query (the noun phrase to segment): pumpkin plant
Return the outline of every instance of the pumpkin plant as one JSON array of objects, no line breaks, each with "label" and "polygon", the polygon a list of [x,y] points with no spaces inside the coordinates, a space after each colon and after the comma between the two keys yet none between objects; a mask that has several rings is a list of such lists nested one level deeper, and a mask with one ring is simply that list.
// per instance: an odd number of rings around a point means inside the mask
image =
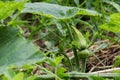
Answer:
[{"label": "pumpkin plant", "polygon": [[[35,76],[28,77],[27,80],[42,79],[46,79],[50,80],[51,79],[62,80],[62,78],[67,79],[72,78],[76,79],[77,78],[84,78],[96,75],[97,74],[90,74],[85,73],[86,65],[86,61],[87,59],[91,54],[90,50],[89,52],[89,47],[85,38],[79,29],[78,30],[72,19],[79,15],[82,16],[87,16],[98,17],[102,15],[97,12],[92,10],[91,10],[75,7],[61,6],[56,4],[52,4],[43,2],[30,3],[24,2],[14,2],[10,1],[12,2],[0,2],[0,75],[3,74],[10,76],[9,78],[14,80],[19,78],[20,79],[24,80],[24,73],[19,73],[12,76],[8,75],[7,71],[9,66],[13,68],[16,67],[20,67],[26,64],[34,64],[39,67],[42,70],[48,73],[48,74],[43,75]],[[26,13],[30,13],[33,17],[35,15],[39,20],[37,21],[41,21],[43,26],[49,26],[49,24],[44,22],[45,21],[49,18],[51,20],[50,24],[52,27],[51,26],[46,30],[54,29],[53,31],[57,30],[58,32],[55,33],[55,35],[60,35],[60,41],[58,38],[57,46],[58,47],[54,49],[57,51],[49,51],[51,46],[49,43],[50,42],[46,43],[48,51],[40,51],[40,50],[32,41],[27,39],[23,36],[24,34],[23,28],[21,28],[20,24],[25,22],[19,20],[20,16],[26,14]],[[72,67],[67,71],[71,71],[72,72],[65,73],[66,69],[62,67],[65,63],[61,66],[62,60],[64,60],[64,58],[66,58],[68,63],[69,63],[69,67]],[[75,63],[69,57],[66,53],[65,51],[68,47],[73,53],[75,61]],[[41,67],[41,61],[44,61],[44,63],[47,63],[54,68],[53,71],[48,70],[47,68]],[[30,34],[29,38],[32,39],[32,36],[39,31],[40,31],[41,27],[40,28],[41,24],[39,24],[39,26],[33,29]],[[110,19],[110,23],[101,26],[101,28],[106,29],[108,28],[109,25],[119,26],[115,24],[114,24],[115,23],[119,24],[118,20],[113,23]],[[53,56],[49,58],[42,53],[46,52],[46,55],[50,56],[49,54],[50,52]],[[115,15],[111,15],[111,19],[113,20],[113,16],[117,16],[118,18],[117,20],[119,19],[119,14]],[[78,0],[74,0],[74,1],[78,7],[77,1],[78,3],[79,1]],[[80,68],[80,66],[79,62],[82,61],[82,65]],[[5,76],[2,77],[7,80]],[[44,19],[43,22],[42,21],[43,17],[45,20]],[[102,74],[101,76],[106,77]],[[115,74],[111,77],[116,76]],[[24,23],[28,23],[27,21]],[[64,55],[64,57],[62,56],[60,55]],[[103,27],[106,26],[108,26],[107,27]],[[22,76],[21,77],[21,78],[18,77]],[[37,64],[34,63],[39,63]],[[75,64],[76,66],[73,65]],[[78,72],[73,72],[76,71]],[[106,76],[108,77],[109,75]]]},{"label": "pumpkin plant", "polygon": [[[82,65],[81,72],[85,72],[86,64],[86,60],[90,55],[90,53],[88,49],[87,50],[88,46],[87,43],[84,37],[81,32],[74,27],[70,27],[73,29],[74,39],[72,43],[74,48],[75,47],[77,50],[78,48],[77,53],[78,54],[74,53],[74,54],[78,56],[75,56],[75,58],[78,57],[78,59],[83,60],[82,61]],[[79,61],[80,60],[78,60],[78,61]]]}]

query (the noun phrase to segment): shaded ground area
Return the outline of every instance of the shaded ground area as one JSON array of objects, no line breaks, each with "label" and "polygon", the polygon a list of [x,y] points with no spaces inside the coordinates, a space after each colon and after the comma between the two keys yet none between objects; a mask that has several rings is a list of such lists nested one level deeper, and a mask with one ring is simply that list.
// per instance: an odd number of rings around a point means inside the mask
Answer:
[{"label": "shaded ground area", "polygon": [[92,55],[89,59],[89,62],[87,62],[87,67],[86,70],[87,68],[86,72],[89,72],[102,70],[112,68],[112,66],[115,60],[115,57],[118,55],[120,55],[120,45],[118,44],[113,44],[115,45],[110,45],[110,46],[101,50],[95,54],[96,56],[97,57],[93,56]]}]

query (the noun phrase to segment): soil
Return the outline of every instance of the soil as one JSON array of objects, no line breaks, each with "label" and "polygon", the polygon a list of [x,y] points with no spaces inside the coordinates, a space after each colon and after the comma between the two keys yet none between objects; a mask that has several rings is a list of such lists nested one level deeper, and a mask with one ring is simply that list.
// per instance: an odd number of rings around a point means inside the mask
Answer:
[{"label": "soil", "polygon": [[115,44],[111,45],[108,47],[101,50],[95,54],[98,58],[97,60],[94,56],[92,56],[89,58],[89,62],[87,62],[87,63],[86,70],[87,68],[86,72],[90,72],[102,70],[112,68],[113,66],[111,65],[113,65],[115,61],[115,57],[119,55],[120,55],[120,45],[118,44]]}]

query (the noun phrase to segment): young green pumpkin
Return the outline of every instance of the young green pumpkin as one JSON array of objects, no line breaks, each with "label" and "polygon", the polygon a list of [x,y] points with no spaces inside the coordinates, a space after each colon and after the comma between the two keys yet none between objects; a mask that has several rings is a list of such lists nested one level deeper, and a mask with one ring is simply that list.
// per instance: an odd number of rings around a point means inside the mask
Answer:
[{"label": "young green pumpkin", "polygon": [[89,55],[90,57],[90,53],[88,49],[84,49],[84,50],[78,52],[79,57],[80,59],[84,59],[88,57]]},{"label": "young green pumpkin", "polygon": [[78,54],[81,60],[82,59],[87,58],[90,54],[89,50],[87,48],[87,43],[84,37],[80,31],[74,27],[72,25],[72,28],[74,36],[74,41],[72,43],[73,46],[78,49]]}]

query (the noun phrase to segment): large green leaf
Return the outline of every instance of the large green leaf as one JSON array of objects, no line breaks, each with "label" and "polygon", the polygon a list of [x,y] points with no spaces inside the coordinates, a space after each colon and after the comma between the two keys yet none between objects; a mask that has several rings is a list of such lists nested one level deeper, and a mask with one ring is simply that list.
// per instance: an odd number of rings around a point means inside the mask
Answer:
[{"label": "large green leaf", "polygon": [[102,25],[99,27],[105,30],[111,31],[114,32],[120,32],[120,13],[114,13],[116,14],[112,14],[110,17],[110,21],[109,22]]},{"label": "large green leaf", "polygon": [[23,8],[24,4],[23,2],[1,2],[0,0],[0,20],[4,19],[11,15],[16,9],[21,10]]},{"label": "large green leaf", "polygon": [[38,14],[43,16],[55,18],[60,19],[64,19],[74,17],[76,15],[81,15],[79,14],[84,15],[96,16],[101,15],[95,11],[84,9],[79,8],[75,7],[59,6],[61,5],[47,3],[41,2],[37,2],[35,3],[26,3],[25,7],[22,11],[22,13],[29,13]]},{"label": "large green leaf", "polygon": [[31,64],[35,63],[44,59],[44,55],[40,52],[39,53],[39,48],[35,46],[32,42],[27,40],[23,37],[20,34],[18,29],[11,27],[0,27],[0,74],[4,73],[4,72],[8,66],[12,65],[17,66],[21,66],[25,64]]}]

